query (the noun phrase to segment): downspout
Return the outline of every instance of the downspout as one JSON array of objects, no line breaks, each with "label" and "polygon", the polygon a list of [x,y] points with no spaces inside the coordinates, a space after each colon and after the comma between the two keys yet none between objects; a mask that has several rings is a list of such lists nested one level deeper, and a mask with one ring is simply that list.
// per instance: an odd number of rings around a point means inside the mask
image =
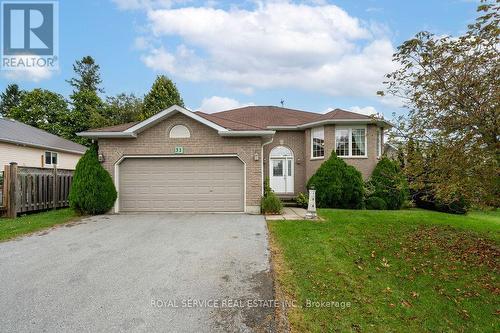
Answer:
[{"label": "downspout", "polygon": [[261,146],[261,185],[262,183],[261,196],[265,195],[264,194],[264,185],[263,187],[264,181],[264,146],[269,144],[273,142],[274,138],[274,136],[272,136],[270,140],[266,142],[263,142]]}]

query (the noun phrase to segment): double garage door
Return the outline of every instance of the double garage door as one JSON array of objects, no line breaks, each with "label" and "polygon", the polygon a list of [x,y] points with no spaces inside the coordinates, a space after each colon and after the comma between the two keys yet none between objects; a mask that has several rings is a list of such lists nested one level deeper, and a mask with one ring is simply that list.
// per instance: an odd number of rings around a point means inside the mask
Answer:
[{"label": "double garage door", "polygon": [[208,212],[242,212],[244,208],[244,165],[237,157],[174,157],[170,158],[126,158],[119,164],[119,211],[175,211]]}]

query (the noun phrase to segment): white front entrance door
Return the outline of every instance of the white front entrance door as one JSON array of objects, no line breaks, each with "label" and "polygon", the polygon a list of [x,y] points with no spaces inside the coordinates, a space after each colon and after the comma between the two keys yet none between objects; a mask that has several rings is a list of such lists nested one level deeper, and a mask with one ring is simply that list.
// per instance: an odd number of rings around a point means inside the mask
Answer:
[{"label": "white front entrance door", "polygon": [[273,191],[277,193],[294,193],[294,169],[293,156],[291,150],[283,146],[279,146],[274,148],[271,152],[270,157],[270,178],[270,185]]}]

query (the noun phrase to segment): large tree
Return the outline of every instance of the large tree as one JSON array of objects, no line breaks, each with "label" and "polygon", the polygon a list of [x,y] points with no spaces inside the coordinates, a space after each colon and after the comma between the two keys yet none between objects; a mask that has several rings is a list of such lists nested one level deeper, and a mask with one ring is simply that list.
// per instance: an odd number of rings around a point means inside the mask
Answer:
[{"label": "large tree", "polygon": [[115,96],[110,96],[106,98],[105,116],[109,122],[113,125],[130,122],[137,121],[141,119],[142,107],[143,102],[142,102],[141,98],[137,97],[133,94],[128,94],[122,93]]},{"label": "large tree", "polygon": [[142,115],[142,119],[146,119],[159,112],[171,106],[175,105],[184,106],[183,100],[174,82],[173,83],[170,79],[163,75],[158,75],[151,89],[144,99]]},{"label": "large tree", "polygon": [[105,91],[100,86],[102,80],[100,74],[100,67],[95,61],[93,57],[89,56],[84,56],[81,60],[77,60],[73,66],[73,70],[76,76],[66,81],[74,88],[74,92],[76,92],[84,90],[88,90],[102,93]]},{"label": "large tree", "polygon": [[68,106],[66,101],[63,96],[47,90],[39,89],[35,89],[31,91],[24,93],[19,104],[10,110],[9,116],[24,123],[41,129],[59,136],[66,137],[70,136],[65,125],[67,121],[68,113]]},{"label": "large tree", "polygon": [[23,96],[25,92],[19,88],[17,84],[10,84],[6,87],[5,91],[0,94],[0,116],[11,117],[10,113],[11,109],[19,105]]},{"label": "large tree", "polygon": [[400,65],[397,70],[387,75],[386,90],[378,93],[392,95],[402,99],[409,110],[408,115],[398,119],[397,134],[405,140],[418,145],[420,153],[424,158],[413,158],[412,163],[407,163],[405,170],[411,177],[410,185],[414,191],[425,188],[432,191],[432,196],[443,202],[452,202],[460,198],[472,204],[499,205],[500,196],[499,143],[500,113],[499,104],[500,98],[499,1],[482,1],[478,9],[479,15],[474,24],[469,25],[466,33],[461,37],[437,36],[428,32],[420,32],[414,38],[403,43],[394,55],[394,61]]},{"label": "large tree", "polygon": [[102,82],[100,76],[99,67],[91,56],[86,56],[81,59],[76,61],[73,67],[75,73],[74,77],[67,81],[74,89],[70,97],[72,108],[70,114],[70,119],[68,126],[72,135],[71,139],[75,141],[86,145],[90,144],[90,140],[76,136],[76,133],[87,130],[91,128],[106,126],[110,124],[104,115],[105,111],[104,104],[99,95],[104,90],[99,86]]}]

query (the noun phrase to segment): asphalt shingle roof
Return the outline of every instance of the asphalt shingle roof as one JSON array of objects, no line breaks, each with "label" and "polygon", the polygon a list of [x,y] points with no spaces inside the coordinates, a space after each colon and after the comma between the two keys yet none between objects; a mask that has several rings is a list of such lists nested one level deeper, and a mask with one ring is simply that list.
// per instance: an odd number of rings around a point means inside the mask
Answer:
[{"label": "asphalt shingle roof", "polygon": [[23,145],[43,148],[53,150],[79,153],[83,154],[88,149],[84,146],[66,139],[57,136],[47,132],[12,119],[6,118],[0,118],[0,142],[6,142]]},{"label": "asphalt shingle roof", "polygon": [[[218,125],[231,130],[245,130],[249,131],[256,130],[264,130],[271,126],[295,126],[325,120],[368,120],[372,117],[340,109],[336,109],[325,114],[304,111],[275,106],[248,106],[235,109],[208,114],[200,111],[194,112],[198,115]],[[91,132],[121,132],[127,130],[139,122],[133,122],[124,124],[113,126],[89,130]]]}]

